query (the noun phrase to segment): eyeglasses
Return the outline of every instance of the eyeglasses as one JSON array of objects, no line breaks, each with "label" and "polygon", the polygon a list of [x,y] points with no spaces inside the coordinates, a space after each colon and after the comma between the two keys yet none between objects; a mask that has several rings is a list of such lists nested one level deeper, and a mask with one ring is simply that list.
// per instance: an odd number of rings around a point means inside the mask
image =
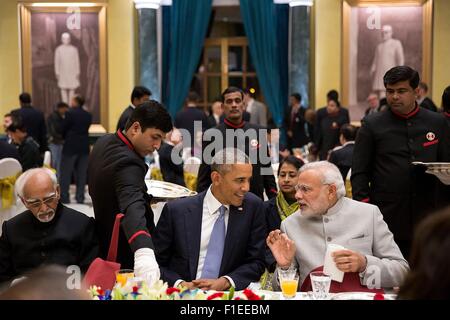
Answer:
[{"label": "eyeglasses", "polygon": [[[310,193],[313,189],[312,187],[304,185],[299,185],[299,184],[294,187],[296,192],[300,191],[304,194],[306,194]],[[322,186],[328,186],[332,184],[325,183],[327,184],[322,184]]]},{"label": "eyeglasses", "polygon": [[44,204],[48,206],[54,202],[57,198],[58,194],[56,192],[48,196],[43,199],[35,199],[29,200],[23,199],[27,206],[33,209],[40,209],[42,206]]},{"label": "eyeglasses", "polygon": [[300,191],[304,194],[307,194],[312,191],[312,188],[308,186],[304,185],[297,185],[296,184],[295,189],[296,192]]}]

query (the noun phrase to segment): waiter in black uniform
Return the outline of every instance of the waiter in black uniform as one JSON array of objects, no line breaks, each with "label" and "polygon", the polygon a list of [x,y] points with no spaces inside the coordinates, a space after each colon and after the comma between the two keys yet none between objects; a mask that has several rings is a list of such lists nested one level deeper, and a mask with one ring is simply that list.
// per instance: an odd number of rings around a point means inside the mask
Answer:
[{"label": "waiter in black uniform", "polygon": [[121,264],[122,268],[134,269],[135,275],[149,281],[153,281],[159,278],[159,270],[154,255],[151,234],[155,228],[153,212],[150,207],[151,198],[148,194],[144,179],[148,168],[144,160],[145,156],[159,148],[167,132],[173,129],[171,118],[164,107],[158,102],[151,100],[144,103],[134,109],[127,123],[124,131],[118,130],[116,134],[109,134],[100,138],[95,145],[89,159],[88,174],[89,192],[92,198],[100,246],[100,254],[104,259],[107,255],[116,214],[124,213],[121,223],[117,261]]},{"label": "waiter in black uniform", "polygon": [[444,118],[437,113],[418,107],[416,99],[419,76],[418,72],[407,66],[398,66],[389,70],[384,77],[384,82],[389,110],[374,114],[366,118],[358,134],[354,148],[351,183],[354,199],[374,204],[379,207],[404,256],[408,258],[414,227],[417,223],[436,208],[437,202],[436,194],[441,182],[435,176],[425,173],[425,167],[413,165],[413,161],[428,162],[448,162],[450,158],[450,137],[449,130]]},{"label": "waiter in black uniform", "polygon": [[[265,190],[268,199],[276,196],[277,189],[275,180],[271,166],[270,157],[268,152],[267,137],[265,134],[260,134],[260,129],[264,129],[263,127],[243,121],[244,103],[242,90],[236,87],[228,87],[222,94],[222,105],[225,117],[224,122],[213,128],[209,129],[204,133],[203,140],[202,164],[199,169],[197,191],[200,192],[207,190],[211,183],[211,174],[210,161],[214,155],[214,150],[218,151],[226,147],[233,148],[237,148],[245,152],[250,159],[253,167],[252,178],[250,184],[250,191],[259,197],[264,200],[263,194]],[[264,152],[259,152],[262,150],[267,150]],[[216,148],[211,149],[212,145]],[[232,138],[227,139],[227,136]]]}]

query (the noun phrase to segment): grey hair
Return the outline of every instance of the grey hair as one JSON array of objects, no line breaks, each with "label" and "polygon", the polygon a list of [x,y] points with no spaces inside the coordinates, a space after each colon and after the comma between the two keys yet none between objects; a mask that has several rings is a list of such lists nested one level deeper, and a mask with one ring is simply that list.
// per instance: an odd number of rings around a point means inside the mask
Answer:
[{"label": "grey hair", "polygon": [[19,177],[16,181],[15,186],[15,191],[18,196],[22,198],[23,198],[24,194],[23,193],[24,188],[29,179],[35,175],[40,173],[44,173],[48,175],[53,183],[53,186],[55,189],[58,185],[57,178],[54,172],[47,168],[33,168],[35,169],[30,169],[26,171],[22,174]]},{"label": "grey hair", "polygon": [[244,164],[251,163],[249,158],[244,152],[239,149],[233,148],[224,148],[215,154],[212,159],[211,166],[211,172],[215,171],[223,174],[224,173],[231,171],[231,165],[239,163]]},{"label": "grey hair", "polygon": [[322,184],[331,184],[335,185],[336,189],[337,197],[339,199],[345,196],[346,193],[344,181],[341,173],[337,167],[333,164],[327,161],[321,161],[315,162],[308,163],[302,166],[299,171],[299,174],[308,170],[312,170],[320,172],[322,176],[321,180]]}]

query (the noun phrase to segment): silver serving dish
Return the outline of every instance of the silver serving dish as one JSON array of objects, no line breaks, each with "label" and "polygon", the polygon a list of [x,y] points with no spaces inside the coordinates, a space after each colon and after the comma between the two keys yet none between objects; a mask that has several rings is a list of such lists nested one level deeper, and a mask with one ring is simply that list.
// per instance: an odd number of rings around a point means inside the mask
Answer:
[{"label": "silver serving dish", "polygon": [[195,191],[193,191],[185,187],[176,184],[163,181],[153,180],[145,180],[147,188],[147,193],[153,196],[153,198],[160,199],[168,199],[166,200],[181,198],[195,195],[198,193]]}]

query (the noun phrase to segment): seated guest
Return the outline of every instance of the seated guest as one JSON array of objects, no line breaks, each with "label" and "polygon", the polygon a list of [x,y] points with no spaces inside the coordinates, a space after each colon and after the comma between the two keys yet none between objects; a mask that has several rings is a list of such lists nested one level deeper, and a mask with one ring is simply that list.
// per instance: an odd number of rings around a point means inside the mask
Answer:
[{"label": "seated guest", "polygon": [[353,150],[355,142],[357,132],[357,128],[355,126],[348,124],[344,124],[340,130],[340,140],[341,146],[334,148],[331,152],[328,160],[339,168],[343,178],[345,180],[350,169],[352,165],[353,154]]},{"label": "seated guest", "polygon": [[164,181],[177,184],[185,187],[183,164],[183,162],[176,164],[173,160],[171,156],[174,149],[174,145],[168,141],[164,141],[161,146],[158,150],[159,158],[159,162],[161,171]]},{"label": "seated guest", "polygon": [[[267,229],[267,233],[280,228],[281,222],[291,215],[299,210],[299,205],[295,197],[295,187],[298,181],[298,172],[300,168],[304,164],[303,161],[294,156],[289,156],[280,163],[277,174],[279,190],[276,197],[264,202],[264,206]],[[267,247],[266,254],[266,264],[269,271],[273,272],[276,266],[276,262],[270,250]]]},{"label": "seated guest", "polygon": [[8,143],[6,141],[0,140],[0,160],[6,158],[13,158],[19,161],[20,163],[20,157],[17,149],[15,146]]},{"label": "seated guest", "polygon": [[31,168],[41,167],[43,162],[39,149],[39,145],[32,137],[28,135],[27,130],[21,116],[18,113],[14,112],[12,114],[12,123],[8,126],[7,131],[11,138],[14,144],[18,146],[18,150],[23,171],[25,171]]},{"label": "seated guest", "polygon": [[81,213],[64,206],[59,202],[60,193],[55,174],[51,170],[44,168],[30,169],[21,175],[16,182],[16,192],[28,210],[3,223],[0,241],[0,282],[13,280],[24,273],[41,265],[56,264],[65,266],[78,265],[82,272],[86,271],[91,262],[97,257],[98,251],[97,240],[95,236],[94,220]]},{"label": "seated guest", "polygon": [[211,185],[207,190],[195,196],[168,202],[164,207],[153,238],[157,259],[161,272],[161,278],[172,286],[196,287],[205,290],[227,290],[231,287],[241,290],[245,288],[252,282],[258,281],[264,271],[264,256],[265,224],[263,210],[263,202],[256,196],[249,192],[252,166],[248,157],[237,149],[228,148],[216,153],[212,160]]},{"label": "seated guest", "polygon": [[[373,205],[357,201],[344,197],[345,193],[344,182],[338,168],[334,165],[328,162],[321,161],[304,165],[299,172],[296,198],[300,207],[300,212],[293,214],[281,222],[281,230],[272,231],[267,238],[267,244],[277,262],[277,268],[285,269],[295,264],[299,269],[301,284],[311,271],[323,265],[327,244],[333,243],[344,246],[345,250],[336,251],[333,256],[337,268],[346,273],[354,273],[358,272],[361,285],[367,286],[372,279],[375,272],[379,273],[379,285],[383,288],[391,288],[400,285],[409,269],[407,261],[403,257],[378,208]],[[274,277],[273,286],[279,288],[278,278]]]},{"label": "seated guest", "polygon": [[400,299],[417,299],[422,300],[426,299],[439,300],[450,300],[450,278],[449,274],[450,262],[450,258],[448,254],[450,250],[450,208],[447,209],[429,216],[419,224],[415,232],[410,259],[410,265],[411,269],[400,289],[399,296]]}]

